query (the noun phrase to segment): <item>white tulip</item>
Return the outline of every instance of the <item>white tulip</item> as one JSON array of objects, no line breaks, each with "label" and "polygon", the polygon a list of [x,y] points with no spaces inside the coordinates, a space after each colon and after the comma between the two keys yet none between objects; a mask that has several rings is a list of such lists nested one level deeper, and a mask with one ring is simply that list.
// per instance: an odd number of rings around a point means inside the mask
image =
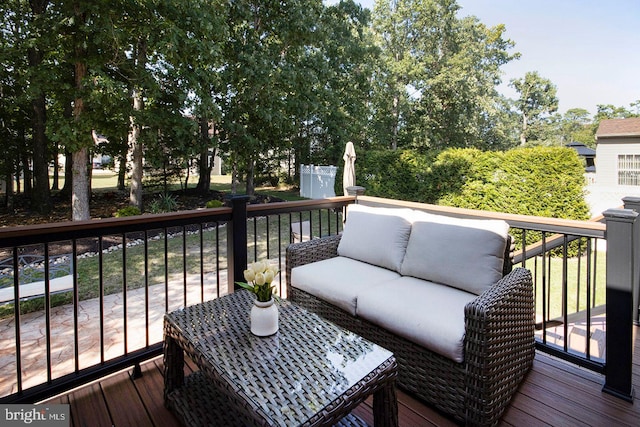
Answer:
[{"label": "white tulip", "polygon": [[257,261],[252,264],[252,267],[256,273],[262,273],[265,271],[266,267],[265,263],[263,262]]},{"label": "white tulip", "polygon": [[251,268],[244,270],[243,274],[246,281],[249,282],[253,281],[255,278],[255,273]]},{"label": "white tulip", "polygon": [[266,283],[270,283],[272,282],[274,278],[274,274],[273,270],[269,269],[266,269],[264,273],[264,278]]}]

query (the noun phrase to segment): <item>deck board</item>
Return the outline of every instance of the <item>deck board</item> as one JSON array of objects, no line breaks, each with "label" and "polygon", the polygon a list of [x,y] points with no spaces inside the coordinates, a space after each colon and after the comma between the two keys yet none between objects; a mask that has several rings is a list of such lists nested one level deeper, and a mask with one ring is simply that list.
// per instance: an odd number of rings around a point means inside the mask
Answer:
[{"label": "deck board", "polygon": [[[637,399],[632,404],[602,392],[603,376],[537,351],[533,367],[503,416],[500,426],[570,426],[601,425],[636,426],[640,417],[640,404]],[[131,380],[129,372],[122,372],[48,401],[55,403],[71,403],[72,426],[138,426],[179,427],[179,422],[163,405],[163,363],[162,358],[157,358],[142,365],[143,377]],[[451,427],[457,425],[452,420],[402,391],[398,391],[398,403],[399,423],[400,427],[413,427],[432,426]],[[634,356],[634,372],[633,379],[636,390],[640,390],[640,346],[636,340]],[[371,424],[373,419],[370,397],[353,412]],[[185,373],[189,374],[198,368],[189,360],[185,364]]]},{"label": "deck board", "polygon": [[[70,408],[72,422],[74,427],[85,427],[113,425],[110,414],[99,383],[93,383],[70,393],[68,397]],[[117,375],[120,377],[124,376],[129,377],[126,373]]]},{"label": "deck board", "polygon": [[135,380],[133,382],[142,400],[145,404],[146,409],[150,416],[153,425],[159,427],[170,427],[175,426],[177,421],[173,414],[164,406],[163,395],[163,390],[164,386],[162,374],[162,363],[161,359],[157,359],[152,362],[141,365],[142,373],[142,377]]},{"label": "deck board", "polygon": [[112,376],[100,382],[103,391],[104,397],[110,412],[114,426],[123,426],[152,427],[153,423],[150,418],[146,408],[156,402],[144,402],[138,392],[133,380],[130,380],[128,372],[123,375]]}]

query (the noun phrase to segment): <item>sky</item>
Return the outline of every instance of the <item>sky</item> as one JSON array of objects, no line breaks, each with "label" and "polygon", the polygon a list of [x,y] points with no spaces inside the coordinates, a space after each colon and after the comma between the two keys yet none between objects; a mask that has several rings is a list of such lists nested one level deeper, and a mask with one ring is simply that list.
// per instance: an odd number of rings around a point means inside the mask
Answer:
[{"label": "sky", "polygon": [[[506,84],[512,79],[524,77],[526,72],[537,71],[539,75],[550,80],[556,86],[560,113],[573,108],[582,108],[595,115],[597,104],[612,105],[632,109],[629,104],[640,99],[640,0],[537,0],[533,1],[515,0],[457,0],[461,7],[460,16],[474,15],[483,23],[490,27],[505,23],[506,31],[503,36],[516,43],[511,53],[520,52],[522,57],[503,66],[503,83],[499,88],[500,92],[511,99],[516,97],[515,91]],[[361,6],[373,9],[374,0],[360,0]]]}]

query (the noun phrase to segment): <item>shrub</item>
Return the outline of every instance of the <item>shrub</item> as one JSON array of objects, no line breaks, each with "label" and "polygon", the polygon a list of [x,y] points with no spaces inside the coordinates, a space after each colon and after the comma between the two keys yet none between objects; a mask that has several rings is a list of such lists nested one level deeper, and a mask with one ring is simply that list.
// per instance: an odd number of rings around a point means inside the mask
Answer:
[{"label": "shrub", "polygon": [[123,217],[139,215],[141,214],[141,212],[137,207],[133,206],[127,206],[116,211],[115,216],[116,217]]},{"label": "shrub", "polygon": [[223,206],[224,205],[222,201],[218,200],[210,200],[206,202],[206,208],[218,208]]},{"label": "shrub", "polygon": [[[492,153],[473,154],[468,150],[461,150],[457,152],[443,152],[438,158],[442,167],[463,163],[461,159],[465,159],[469,168],[466,174],[456,171],[463,184],[456,188],[449,187],[450,191],[441,197],[438,203],[443,205],[516,214],[580,220],[589,219],[589,209],[584,197],[584,167],[579,157],[573,149],[561,147],[541,147],[518,148],[502,153]],[[526,243],[530,244],[541,240],[541,233],[527,232]],[[577,254],[577,241],[569,246],[569,256]],[[521,242],[521,230],[512,230],[517,242]],[[486,158],[490,154],[492,158]]]},{"label": "shrub", "polygon": [[172,212],[177,210],[177,201],[175,197],[168,193],[163,193],[151,202],[149,206],[149,211],[152,213],[157,213]]},{"label": "shrub", "polygon": [[561,147],[515,148],[505,152],[487,152],[476,149],[447,149],[432,157],[409,150],[401,151],[370,151],[359,157],[356,165],[357,183],[365,187],[368,195],[489,211],[570,219],[588,219],[589,210],[584,198],[584,167],[579,157],[573,149]]},{"label": "shrub", "polygon": [[399,150],[395,151],[385,150],[373,150],[359,154],[356,163],[356,184],[366,187],[366,195],[422,202],[428,202],[429,195],[425,183],[425,178],[427,170],[427,157],[411,150]]}]

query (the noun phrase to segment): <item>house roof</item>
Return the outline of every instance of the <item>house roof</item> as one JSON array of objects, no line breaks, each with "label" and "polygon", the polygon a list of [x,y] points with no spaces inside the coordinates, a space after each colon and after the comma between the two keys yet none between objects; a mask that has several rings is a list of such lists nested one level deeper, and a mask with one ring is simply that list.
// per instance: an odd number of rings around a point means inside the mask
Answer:
[{"label": "house roof", "polygon": [[596,138],[626,137],[640,137],[640,118],[627,118],[623,119],[612,119],[602,120],[599,125],[598,129],[596,133]]},{"label": "house roof", "polygon": [[596,151],[595,150],[588,147],[584,144],[576,141],[566,144],[567,147],[572,148],[577,151],[578,155],[586,157],[595,157],[596,153]]}]

